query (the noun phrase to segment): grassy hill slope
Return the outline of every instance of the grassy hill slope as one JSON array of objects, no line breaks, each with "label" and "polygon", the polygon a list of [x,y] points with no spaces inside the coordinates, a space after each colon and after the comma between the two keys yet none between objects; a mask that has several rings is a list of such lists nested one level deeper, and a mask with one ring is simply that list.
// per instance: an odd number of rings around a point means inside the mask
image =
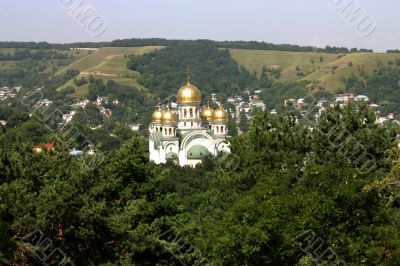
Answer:
[{"label": "grassy hill slope", "polygon": [[[317,86],[322,87],[329,91],[333,92],[344,87],[344,79],[354,75],[359,76],[361,71],[371,73],[380,66],[395,64],[396,60],[400,61],[400,54],[380,53],[365,53],[337,54],[306,52],[273,51],[261,50],[229,49],[231,56],[239,65],[243,66],[250,71],[256,71],[259,75],[263,66],[273,69],[279,69],[281,72],[280,80],[308,80],[312,82],[311,86]],[[138,73],[127,68],[127,59],[126,55],[134,54],[139,55],[147,53],[156,49],[164,48],[161,46],[148,46],[144,47],[118,47],[102,48],[96,51],[90,53],[59,71],[57,74],[61,74],[70,69],[80,70],[80,76],[87,76],[91,75],[108,80],[113,80],[121,84],[134,86],[146,93],[147,90],[137,82]],[[63,86],[58,89],[61,89],[70,86],[75,88],[74,96],[80,97],[86,95],[88,88],[88,84],[77,87],[72,79]]]},{"label": "grassy hill slope", "polygon": [[[46,66],[46,69],[42,72],[45,72],[53,75],[53,74],[58,72],[62,69],[74,62],[88,55],[88,51],[84,51],[62,50],[63,51],[57,50],[57,53],[64,54],[69,57],[65,59],[58,59],[38,60],[41,64]],[[18,63],[24,63],[28,60],[0,60],[0,71],[5,70],[9,70],[15,68]],[[24,50],[26,49],[6,48],[0,48],[0,53],[7,54],[13,54],[19,50]],[[28,49],[33,53],[37,52],[39,50],[32,49]]]},{"label": "grassy hill slope", "polygon": [[396,54],[374,53],[356,53],[352,54],[349,54],[333,62],[327,64],[311,74],[304,78],[304,79],[313,81],[317,84],[322,86],[329,90],[334,91],[335,89],[343,87],[344,83],[343,80],[348,77],[352,75],[359,76],[359,71],[364,71],[369,74],[373,73],[373,71],[377,69],[381,66],[387,66],[392,63],[394,63],[396,59],[400,59],[400,55]]},{"label": "grassy hill slope", "polygon": [[[128,69],[127,66],[127,55],[133,55],[131,54],[139,55],[163,48],[160,46],[147,46],[145,47],[112,47],[102,48],[71,64],[58,72],[57,75],[62,74],[71,69],[80,71],[80,77],[92,75],[99,78],[103,78],[105,80],[113,80],[122,85],[134,86],[145,93],[146,88],[137,83],[137,73]],[[59,88],[59,90],[67,87],[71,87],[75,88],[75,92],[73,95],[80,98],[86,94],[88,90],[88,86],[87,84],[77,87],[71,79],[66,84]]]},{"label": "grassy hill slope", "polygon": [[[146,47],[112,47],[102,48],[89,54],[89,55],[77,61],[61,70],[56,74],[61,74],[65,72],[70,69],[78,70],[80,71],[84,71],[95,68],[100,65],[108,64],[116,58],[116,57],[120,59],[120,63],[125,60],[124,55],[128,55],[135,54],[139,55],[161,48],[160,46],[148,46]],[[126,68],[126,65],[120,64],[116,70],[121,70],[122,68]]]},{"label": "grassy hill slope", "polygon": [[350,76],[351,74],[358,75],[360,69],[368,73],[371,73],[380,66],[386,65],[394,63],[396,59],[400,59],[400,54],[374,53],[331,54],[325,53],[301,52],[270,51],[254,50],[230,49],[231,56],[237,61],[239,65],[243,66],[250,71],[255,71],[259,74],[263,66],[270,68],[277,68],[281,70],[281,80],[308,80],[313,82],[313,84],[323,87],[329,91],[333,91],[344,86],[343,79]]}]

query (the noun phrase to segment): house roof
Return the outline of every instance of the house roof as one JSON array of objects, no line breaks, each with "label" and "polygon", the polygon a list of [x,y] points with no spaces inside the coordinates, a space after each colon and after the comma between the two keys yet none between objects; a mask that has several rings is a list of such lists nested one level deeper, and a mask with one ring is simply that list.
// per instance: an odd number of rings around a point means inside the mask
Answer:
[{"label": "house roof", "polygon": [[53,148],[55,144],[54,142],[51,142],[43,144],[39,145],[33,147],[36,149],[39,149],[43,147],[47,148],[49,150]]}]

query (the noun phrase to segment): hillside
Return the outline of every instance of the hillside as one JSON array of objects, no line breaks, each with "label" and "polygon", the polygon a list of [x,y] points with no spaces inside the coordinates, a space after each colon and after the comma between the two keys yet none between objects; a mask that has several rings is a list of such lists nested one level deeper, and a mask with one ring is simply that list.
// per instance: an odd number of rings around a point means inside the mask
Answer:
[{"label": "hillside", "polygon": [[364,71],[369,74],[372,74],[378,67],[394,63],[396,59],[400,59],[400,55],[396,54],[374,53],[355,53],[353,54],[349,54],[325,65],[316,71],[304,78],[306,80],[310,80],[316,82],[316,84],[326,88],[331,91],[333,91],[338,88],[343,87],[344,83],[343,80],[352,75],[359,76],[359,71]]},{"label": "hillside", "polygon": [[[59,71],[72,63],[85,57],[88,55],[88,51],[59,50],[52,50],[57,52],[58,54],[62,54],[68,56],[64,59],[49,59],[37,60],[45,67],[42,72],[53,74],[59,72]],[[17,63],[26,63],[26,59],[20,60],[6,60],[2,59],[0,62],[0,71],[5,70],[11,70],[16,67]],[[20,52],[27,49],[9,48],[0,48],[0,55],[12,55],[19,51]],[[34,54],[40,50],[31,49],[33,50],[29,50]]]},{"label": "hillside", "polygon": [[231,56],[237,61],[239,65],[243,66],[250,71],[256,71],[258,75],[264,66],[268,68],[277,69],[281,69],[281,75],[280,79],[285,80],[308,80],[313,82],[313,84],[323,87],[328,90],[333,92],[337,89],[343,87],[343,78],[349,77],[352,74],[359,75],[359,70],[363,70],[367,73],[371,73],[379,67],[377,66],[387,65],[394,62],[400,58],[400,54],[374,53],[331,54],[327,53],[297,52],[271,51],[256,50],[230,49]]},{"label": "hillside", "polygon": [[[240,66],[244,66],[249,72],[255,72],[259,75],[263,67],[271,69],[279,70],[281,74],[278,80],[306,80],[311,81],[310,87],[316,86],[321,87],[331,92],[335,92],[344,87],[344,79],[354,75],[360,77],[361,72],[371,74],[380,66],[398,63],[400,59],[400,54],[382,53],[362,53],[336,54],[320,52],[268,51],[264,50],[229,49],[231,56]],[[127,64],[128,60],[127,55],[142,55],[154,50],[162,48],[164,46],[146,46],[142,47],[114,47],[100,48],[99,50],[91,52],[84,56],[77,57],[78,60],[58,71],[57,75],[63,74],[68,70],[74,69],[80,71],[80,77],[92,75],[96,77],[100,77],[106,80],[113,80],[122,85],[129,85],[137,87],[141,91],[145,92],[146,88],[137,82],[138,72],[127,69]],[[77,87],[71,79],[66,84],[58,89],[60,90],[67,87],[74,87],[75,89],[73,96],[80,97],[84,96],[87,92],[88,88],[87,84]]]},{"label": "hillside", "polygon": [[[138,55],[142,54],[161,48],[161,46],[148,46],[144,47],[110,47],[100,48],[99,50],[95,51],[66,67],[57,73],[57,75],[61,74],[65,72],[70,69],[76,69],[74,70],[84,71],[89,69],[93,69],[99,66],[110,63],[110,65],[114,65],[109,62],[115,62],[115,58],[124,57],[124,55],[136,54]],[[117,69],[111,69],[111,71],[118,71],[122,69],[127,67],[125,66],[119,65]],[[110,70],[108,67],[106,71]]]},{"label": "hillside", "polygon": [[[163,47],[159,46],[147,46],[145,47],[111,47],[101,48],[98,50],[93,52],[59,71],[56,75],[60,75],[69,70],[76,70],[80,71],[80,77],[92,75],[107,80],[113,80],[122,85],[132,85],[141,90],[145,90],[145,88],[139,84],[138,84],[136,79],[137,73],[128,69],[127,66],[127,56],[132,54],[141,55]],[[83,85],[77,88],[72,79],[63,86],[58,89],[60,90],[66,87],[74,87],[76,91],[73,95],[79,97],[86,95],[88,89],[88,85]]]}]

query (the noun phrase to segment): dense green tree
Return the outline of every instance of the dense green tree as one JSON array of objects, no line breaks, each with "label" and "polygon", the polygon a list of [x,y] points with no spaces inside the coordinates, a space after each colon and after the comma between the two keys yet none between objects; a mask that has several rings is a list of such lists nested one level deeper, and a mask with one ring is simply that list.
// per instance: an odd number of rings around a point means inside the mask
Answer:
[{"label": "dense green tree", "polygon": [[[167,227],[159,218],[175,209],[167,202],[163,202],[156,186],[166,176],[164,171],[149,163],[147,154],[144,150],[145,142],[140,137],[134,136],[127,144],[114,154],[99,161],[96,157],[82,158],[72,158],[61,146],[55,150],[39,154],[34,153],[28,146],[22,146],[6,153],[2,153],[3,158],[0,165],[0,169],[3,174],[0,189],[0,205],[4,211],[1,222],[10,226],[9,239],[18,245],[0,246],[1,250],[14,251],[9,257],[15,263],[36,263],[29,253],[22,252],[27,246],[21,241],[24,236],[39,229],[53,243],[54,248],[59,247],[76,265],[99,265],[103,263],[120,264],[156,264],[163,260],[174,261],[172,254],[162,248],[162,244],[158,238]],[[2,226],[1,230],[8,228]]]},{"label": "dense green tree", "polygon": [[77,79],[75,77],[74,82],[74,84],[77,86],[81,86],[88,83],[87,79],[85,77],[81,77],[83,78]]},{"label": "dense green tree", "polygon": [[164,49],[159,50],[140,56],[129,56],[128,68],[135,70],[141,73],[140,82],[148,88],[150,88],[158,95],[162,98],[166,98],[176,94],[177,84],[184,84],[190,71],[193,78],[191,81],[199,87],[204,95],[212,93],[222,93],[228,96],[255,84],[257,80],[255,74],[251,74],[243,67],[239,69],[238,65],[231,57],[228,50],[220,50],[215,43],[208,41],[192,41],[173,44]]},{"label": "dense green tree", "polygon": [[95,127],[102,124],[103,118],[102,114],[101,114],[99,109],[96,105],[89,103],[86,107],[84,111],[78,111],[74,117],[72,122],[78,125],[87,125],[93,127]]},{"label": "dense green tree", "polygon": [[243,112],[240,112],[239,123],[238,125],[241,131],[245,133],[246,132],[247,132],[249,127],[249,123],[246,112],[245,111],[241,111]]},{"label": "dense green tree", "polygon": [[262,91],[260,95],[260,99],[263,100],[269,109],[276,109],[280,112],[284,111],[283,110],[284,101],[290,99],[296,99],[304,97],[304,95],[309,95],[306,88],[309,82],[305,81],[300,82],[273,82],[272,86],[267,89]]},{"label": "dense green tree", "polygon": [[230,136],[234,137],[238,135],[237,124],[235,120],[231,118],[230,119],[228,123],[228,128],[229,136]]},{"label": "dense green tree", "polygon": [[52,133],[44,124],[37,121],[33,119],[29,119],[28,121],[24,122],[17,127],[8,128],[9,124],[7,126],[4,130],[5,134],[4,133],[2,144],[6,146],[17,141],[17,139],[24,140],[25,143],[38,144],[45,142],[47,138],[51,137]]},{"label": "dense green tree", "polygon": [[362,77],[358,77],[354,75],[347,78],[345,86],[346,90],[352,92],[359,94],[366,95],[370,98],[371,101],[380,105],[379,109],[382,115],[386,115],[390,112],[394,112],[396,113],[400,112],[400,95],[399,91],[400,69],[392,67],[381,67],[374,73],[369,75],[367,74],[359,75]]},{"label": "dense green tree", "polygon": [[[234,173],[213,172],[205,178],[211,189],[188,196],[188,200],[197,200],[198,204],[207,203],[196,208],[193,215],[184,214],[179,217],[180,228],[191,236],[191,240],[203,251],[203,255],[218,265],[264,265],[266,261],[276,265],[293,265],[302,260],[305,264],[306,254],[292,240],[310,229],[325,242],[324,249],[330,247],[341,259],[351,265],[394,265],[400,256],[397,250],[399,243],[396,227],[396,209],[384,207],[386,203],[376,190],[365,191],[364,187],[378,179],[390,169],[383,151],[395,146],[395,136],[384,128],[375,124],[371,111],[364,106],[355,107],[349,106],[345,109],[336,108],[328,110],[325,117],[310,130],[308,125],[297,124],[293,115],[289,114],[282,117],[275,117],[261,113],[256,116],[254,122],[247,135],[243,135],[232,142],[232,150],[240,159],[240,164]],[[329,138],[342,129],[349,130],[357,140],[376,159],[376,168],[371,168],[365,171],[347,157],[353,154],[354,144],[345,139],[335,143]],[[311,257],[314,250],[308,250]]]}]

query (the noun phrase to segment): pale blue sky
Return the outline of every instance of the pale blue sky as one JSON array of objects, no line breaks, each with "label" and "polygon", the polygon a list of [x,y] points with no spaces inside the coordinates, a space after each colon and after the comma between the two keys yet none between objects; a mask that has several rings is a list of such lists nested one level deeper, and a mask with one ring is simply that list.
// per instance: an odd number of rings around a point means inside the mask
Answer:
[{"label": "pale blue sky", "polygon": [[[152,37],[190,39],[239,40],[256,40],[277,43],[284,43],[322,46],[328,45],[352,47],[363,47],[381,51],[388,49],[400,49],[400,32],[399,27],[400,1],[392,0],[235,0],[97,0],[2,0],[0,7],[0,40],[64,42],[93,41],[107,41],[119,38],[133,38]],[[108,28],[97,38],[92,37],[65,9],[62,4],[70,1],[85,1],[96,9],[100,15],[107,19]],[[332,5],[341,1],[357,3],[367,15],[375,19],[376,23],[376,30],[367,37],[362,37],[343,17]]]}]

